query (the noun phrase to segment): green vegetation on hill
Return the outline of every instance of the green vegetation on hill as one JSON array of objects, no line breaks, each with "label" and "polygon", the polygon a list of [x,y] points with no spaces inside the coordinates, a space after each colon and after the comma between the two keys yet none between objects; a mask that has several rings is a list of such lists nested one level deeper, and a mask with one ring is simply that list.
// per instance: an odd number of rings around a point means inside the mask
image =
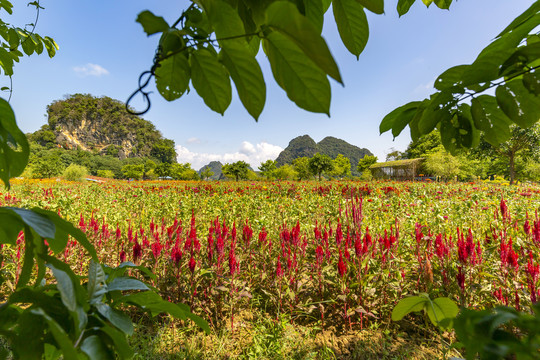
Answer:
[{"label": "green vegetation on hill", "polygon": [[81,148],[81,149],[115,157],[122,159],[128,157],[153,157],[161,162],[174,163],[176,158],[176,154],[174,141],[164,138],[152,123],[126,111],[124,103],[105,96],[97,97],[87,94],[73,94],[62,100],[55,101],[47,107],[48,123],[39,130],[29,136],[30,140],[48,148],[54,147],[59,145],[67,149]]},{"label": "green vegetation on hill", "polygon": [[276,160],[276,164],[278,167],[287,164],[292,164],[294,160],[303,157],[311,158],[317,153],[327,155],[334,160],[339,154],[341,154],[350,160],[352,175],[358,176],[359,175],[356,170],[358,162],[361,159],[366,155],[374,155],[367,149],[358,147],[350,144],[343,140],[329,136],[317,143],[308,135],[304,135],[292,139],[287,147],[281,152]]}]

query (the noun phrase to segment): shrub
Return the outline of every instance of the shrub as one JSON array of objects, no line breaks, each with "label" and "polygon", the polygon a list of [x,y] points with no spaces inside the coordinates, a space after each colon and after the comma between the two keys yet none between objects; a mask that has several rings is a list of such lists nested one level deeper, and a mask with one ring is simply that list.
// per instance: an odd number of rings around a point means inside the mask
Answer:
[{"label": "shrub", "polygon": [[71,163],[67,168],[66,168],[62,174],[63,178],[69,181],[81,181],[85,180],[85,179],[88,174],[88,170],[86,167]]},{"label": "shrub", "polygon": [[97,175],[98,177],[107,178],[115,178],[115,173],[111,170],[97,170]]}]

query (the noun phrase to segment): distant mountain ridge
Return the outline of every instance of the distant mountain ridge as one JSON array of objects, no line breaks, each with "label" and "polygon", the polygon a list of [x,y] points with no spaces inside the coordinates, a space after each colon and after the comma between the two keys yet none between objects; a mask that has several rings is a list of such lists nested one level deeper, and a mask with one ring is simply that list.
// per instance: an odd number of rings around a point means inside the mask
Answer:
[{"label": "distant mountain ridge", "polygon": [[286,164],[290,164],[297,158],[304,157],[311,157],[317,153],[325,154],[334,159],[340,154],[350,159],[351,164],[351,171],[353,175],[359,175],[357,169],[358,161],[366,155],[373,155],[368,149],[355,146],[341,139],[329,136],[326,137],[317,144],[309,135],[304,135],[295,138],[290,141],[288,146],[281,152],[276,160],[277,166],[282,166]]}]

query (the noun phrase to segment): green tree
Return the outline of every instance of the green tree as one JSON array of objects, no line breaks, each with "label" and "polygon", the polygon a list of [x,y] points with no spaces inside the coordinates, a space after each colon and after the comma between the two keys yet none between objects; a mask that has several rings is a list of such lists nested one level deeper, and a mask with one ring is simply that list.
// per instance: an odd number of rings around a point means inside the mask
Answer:
[{"label": "green tree", "polygon": [[460,173],[460,162],[458,158],[445,151],[444,147],[441,145],[424,155],[425,157],[425,161],[424,165],[426,169],[429,173],[439,177],[446,181],[451,180],[458,176]]},{"label": "green tree", "polygon": [[139,180],[143,178],[144,172],[144,165],[135,165],[127,164],[122,167],[122,173],[124,178],[131,179]]},{"label": "green tree", "polygon": [[196,171],[191,168],[191,164],[189,163],[182,164],[176,163],[170,165],[170,175],[173,179],[180,180],[195,180],[199,179],[199,177]]},{"label": "green tree", "polygon": [[116,177],[114,172],[110,170],[98,170],[97,172],[97,176],[99,177],[112,179]]},{"label": "green tree", "polygon": [[509,139],[494,146],[482,138],[478,147],[474,153],[479,157],[500,158],[505,167],[504,171],[508,176],[511,184],[513,184],[518,176],[525,170],[526,163],[540,160],[540,123],[536,123],[535,125],[527,129],[514,125],[510,125],[511,136]]},{"label": "green tree", "polygon": [[171,164],[176,162],[177,153],[176,153],[174,141],[167,139],[161,139],[152,145],[152,149],[149,155],[155,158],[161,162],[167,163],[171,163]]},{"label": "green tree", "polygon": [[62,176],[63,178],[69,181],[81,181],[85,180],[88,175],[88,170],[86,167],[75,164],[71,164],[63,171]]},{"label": "green tree", "polygon": [[223,174],[228,177],[233,178],[237,181],[241,179],[246,179],[248,175],[249,166],[246,162],[242,161],[238,161],[231,164],[227,163],[223,165],[222,170]]},{"label": "green tree", "polygon": [[424,157],[427,153],[441,145],[440,133],[437,129],[428,134],[421,136],[416,139],[411,141],[408,146],[404,153],[405,158],[412,159]]},{"label": "green tree", "polygon": [[297,175],[297,173],[292,165],[286,164],[274,170],[274,175],[276,179],[281,180],[285,180],[294,179]]},{"label": "green tree", "polygon": [[369,167],[374,164],[377,163],[378,158],[375,156],[365,155],[364,158],[363,158],[359,161],[357,166],[358,172],[362,173],[367,170],[369,170]]},{"label": "green tree", "polygon": [[323,173],[331,173],[334,169],[332,160],[329,156],[324,154],[316,153],[308,162],[309,169],[312,174],[318,176],[318,180],[321,181],[321,177]]},{"label": "green tree", "polygon": [[204,167],[200,174],[201,179],[206,180],[208,180],[212,175],[213,177],[214,173],[211,169],[210,167]]},{"label": "green tree", "polygon": [[338,156],[332,161],[334,170],[332,171],[332,175],[341,178],[346,177],[350,177],[351,175],[351,164],[349,159],[343,155],[342,154],[338,154]]},{"label": "green tree", "polygon": [[167,163],[159,163],[154,170],[157,175],[162,178],[171,176],[171,164]]},{"label": "green tree", "polygon": [[305,180],[310,179],[312,175],[309,168],[309,158],[307,157],[299,157],[293,161],[293,167],[296,173],[299,180]]},{"label": "green tree", "polygon": [[58,154],[52,153],[48,153],[43,156],[39,158],[34,162],[32,166],[31,173],[33,178],[49,178],[57,176],[61,174],[64,169],[60,161]]},{"label": "green tree", "polygon": [[260,164],[258,168],[263,176],[267,179],[270,179],[274,177],[274,174],[277,168],[276,161],[270,159]]}]

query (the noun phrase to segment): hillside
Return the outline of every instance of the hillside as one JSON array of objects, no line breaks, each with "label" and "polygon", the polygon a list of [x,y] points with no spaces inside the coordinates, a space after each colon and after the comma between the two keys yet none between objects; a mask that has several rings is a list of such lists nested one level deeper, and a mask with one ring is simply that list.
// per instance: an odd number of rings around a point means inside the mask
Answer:
[{"label": "hillside", "polygon": [[133,157],[152,157],[163,162],[176,162],[176,152],[174,146],[174,141],[164,138],[152,123],[138,116],[128,113],[123,102],[106,97],[96,97],[86,94],[75,94],[54,102],[47,107],[48,124],[29,136],[30,140],[38,143],[43,146],[60,146],[67,149],[79,149],[105,155],[111,155],[121,159]]},{"label": "hillside", "polygon": [[198,172],[199,176],[201,176],[201,174],[206,168],[210,168],[210,170],[214,173],[210,178],[209,176],[208,180],[220,180],[224,178],[224,176],[221,169],[223,165],[221,162],[217,161],[211,161],[210,163],[202,167]]},{"label": "hillside", "polygon": [[358,175],[357,168],[358,161],[366,155],[374,155],[367,149],[358,147],[350,144],[343,140],[329,136],[317,143],[308,135],[302,135],[291,140],[288,146],[281,152],[276,160],[277,166],[281,166],[285,164],[291,164],[296,158],[303,157],[311,157],[318,152],[329,156],[334,159],[337,155],[341,154],[350,159],[351,165],[351,171],[353,175]]}]

